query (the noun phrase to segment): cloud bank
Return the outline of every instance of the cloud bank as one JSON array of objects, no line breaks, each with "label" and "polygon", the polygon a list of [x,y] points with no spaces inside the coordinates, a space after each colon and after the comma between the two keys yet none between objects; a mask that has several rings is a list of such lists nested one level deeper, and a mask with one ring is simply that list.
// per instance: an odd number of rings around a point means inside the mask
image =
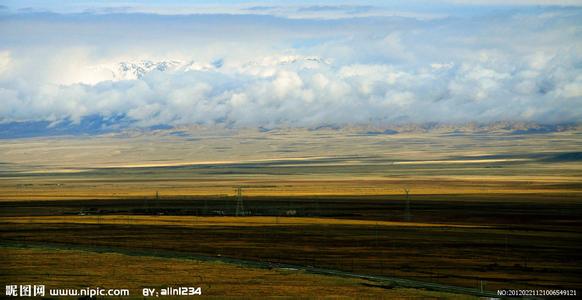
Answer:
[{"label": "cloud bank", "polygon": [[[375,16],[333,19],[307,19],[251,14],[166,15],[126,13],[86,13],[76,14],[24,13],[0,15],[0,123],[44,121],[52,127],[64,122],[79,124],[86,118],[98,118],[141,127],[195,124],[222,124],[230,126],[302,126],[443,122],[449,123],[511,121],[528,121],[550,124],[582,121],[582,9],[536,8],[527,7],[477,15],[425,18],[398,16]],[[331,7],[322,4],[303,7],[304,12],[332,11],[350,9],[356,12],[369,12],[370,6]]]}]

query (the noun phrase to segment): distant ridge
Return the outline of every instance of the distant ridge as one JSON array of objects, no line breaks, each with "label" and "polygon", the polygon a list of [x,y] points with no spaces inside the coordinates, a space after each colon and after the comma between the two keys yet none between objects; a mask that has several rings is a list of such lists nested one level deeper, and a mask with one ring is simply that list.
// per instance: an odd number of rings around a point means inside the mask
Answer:
[{"label": "distant ridge", "polygon": [[[310,128],[306,127],[288,126],[271,127],[263,126],[249,126],[243,128],[250,129],[255,129],[260,132],[269,133],[292,128],[302,128],[312,131],[323,131],[327,130],[344,131],[349,134],[378,135],[391,135],[417,133],[434,133],[452,135],[459,135],[489,133],[496,133],[508,135],[518,135],[545,134],[568,131],[582,131],[582,123],[558,124],[543,124],[520,122],[497,122],[493,123],[482,123],[451,124],[437,123],[411,124],[377,125],[361,124],[333,125],[323,125]],[[233,130],[240,129],[227,124],[203,125],[199,124],[173,125],[166,124],[144,127],[137,126],[135,121],[124,115],[118,115],[107,117],[94,115],[82,118],[79,122],[68,120],[59,122],[39,121],[0,123],[0,139],[23,138],[51,136],[60,136],[95,135],[136,130],[141,131],[153,131],[158,130],[171,132],[176,131],[193,131],[213,128]],[[174,133],[175,137],[182,135]]]}]

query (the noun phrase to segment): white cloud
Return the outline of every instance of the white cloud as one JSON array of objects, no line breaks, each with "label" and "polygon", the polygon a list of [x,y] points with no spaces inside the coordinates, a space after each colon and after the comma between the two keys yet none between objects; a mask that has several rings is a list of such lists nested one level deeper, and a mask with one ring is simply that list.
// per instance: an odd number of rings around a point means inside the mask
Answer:
[{"label": "white cloud", "polygon": [[0,51],[0,76],[2,76],[7,73],[9,72],[9,69],[11,64],[12,58],[11,60],[11,55],[9,51]]},{"label": "white cloud", "polygon": [[447,122],[521,120],[549,123],[582,121],[582,42],[579,38],[582,16],[579,10],[555,10],[525,11],[498,15],[425,21],[406,18],[367,18],[348,20],[294,20],[269,17],[211,16],[91,15],[79,22],[74,16],[59,15],[31,17],[12,16],[0,20],[0,122],[24,121],[79,122],[87,116],[119,117],[132,121],[134,126],[173,125],[198,123],[211,124],[218,123],[236,126],[315,126],[331,124],[410,122]]}]

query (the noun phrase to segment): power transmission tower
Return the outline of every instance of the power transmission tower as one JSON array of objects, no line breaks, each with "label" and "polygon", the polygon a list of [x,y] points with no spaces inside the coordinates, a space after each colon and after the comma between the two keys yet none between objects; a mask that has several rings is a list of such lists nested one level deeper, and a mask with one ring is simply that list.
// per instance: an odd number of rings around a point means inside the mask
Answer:
[{"label": "power transmission tower", "polygon": [[145,197],[144,195],[144,204],[143,209],[145,213],[145,214],[149,214],[150,213],[150,209],[148,201],[148,197],[150,197],[146,195]]},{"label": "power transmission tower", "polygon": [[406,197],[405,217],[406,222],[407,221],[410,221],[411,217],[410,210],[410,201],[409,196],[410,190],[411,189],[407,188],[402,189],[404,190]]},{"label": "power transmission tower", "polygon": [[242,189],[240,186],[236,188],[236,210],[235,215],[237,216],[241,215],[245,215],[242,196]]},{"label": "power transmission tower", "polygon": [[159,198],[159,193],[160,192],[156,191],[156,196],[154,206],[155,204],[155,209],[156,213],[160,214],[159,209],[159,202],[160,196]]}]

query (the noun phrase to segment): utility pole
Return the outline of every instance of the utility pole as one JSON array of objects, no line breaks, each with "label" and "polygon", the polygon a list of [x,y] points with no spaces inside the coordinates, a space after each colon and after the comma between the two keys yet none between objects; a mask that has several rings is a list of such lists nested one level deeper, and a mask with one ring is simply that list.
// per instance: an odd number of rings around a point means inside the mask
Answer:
[{"label": "utility pole", "polygon": [[236,188],[236,208],[235,215],[237,216],[241,215],[245,215],[242,196],[242,189],[240,186]]},{"label": "utility pole", "polygon": [[150,210],[149,208],[148,197],[150,196],[146,195],[144,197],[144,208],[145,214],[149,214]]},{"label": "utility pole", "polygon": [[159,193],[160,192],[156,191],[155,207],[159,214],[159,202],[160,196],[159,198]]},{"label": "utility pole", "polygon": [[405,192],[406,198],[405,216],[405,220],[408,221],[412,220],[411,219],[410,208],[410,198],[409,200],[410,189],[408,188],[404,188],[403,191]]}]

